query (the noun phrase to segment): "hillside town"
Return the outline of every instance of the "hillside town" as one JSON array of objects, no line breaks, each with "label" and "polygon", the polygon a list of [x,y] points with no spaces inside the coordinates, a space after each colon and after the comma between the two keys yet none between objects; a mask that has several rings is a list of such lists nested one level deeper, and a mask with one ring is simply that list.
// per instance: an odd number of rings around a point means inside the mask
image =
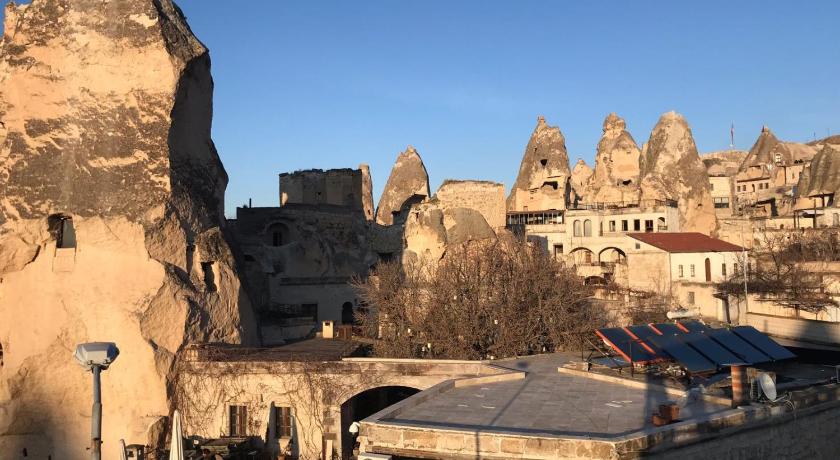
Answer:
[{"label": "hillside town", "polygon": [[377,203],[369,165],[334,164],[334,169],[277,171],[275,206],[242,205],[226,218],[224,204],[228,175],[212,140],[213,90],[209,53],[172,0],[35,0],[6,6],[0,64],[0,459],[166,458],[283,459],[429,459],[834,458],[840,447],[840,205],[840,135],[810,140],[780,139],[765,125],[749,149],[706,152],[695,141],[689,119],[667,107],[650,133],[632,133],[620,114],[606,113],[592,163],[570,158],[562,128],[538,113],[532,134],[522,132],[523,151],[510,152],[508,169],[519,171],[512,185],[482,177],[448,178],[434,191],[420,150],[424,139],[407,139],[403,152],[374,152],[396,158]]}]

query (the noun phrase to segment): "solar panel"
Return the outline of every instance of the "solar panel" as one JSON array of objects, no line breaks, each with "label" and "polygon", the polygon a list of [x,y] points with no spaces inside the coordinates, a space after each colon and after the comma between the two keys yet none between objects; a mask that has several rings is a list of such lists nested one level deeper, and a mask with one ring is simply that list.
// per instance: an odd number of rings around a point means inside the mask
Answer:
[{"label": "solar panel", "polygon": [[699,352],[705,357],[712,361],[719,367],[729,366],[733,364],[750,364],[741,359],[703,333],[697,332],[692,332],[681,335],[674,336],[679,340],[687,344]]},{"label": "solar panel", "polygon": [[632,361],[638,363],[643,363],[656,360],[658,357],[644,348],[638,341],[628,334],[628,332],[621,328],[605,328],[596,330],[596,334],[600,336],[606,343],[620,354],[627,360],[631,360],[632,353]]},{"label": "solar panel", "polygon": [[727,329],[711,329],[705,333],[714,340],[726,348],[735,355],[748,363],[753,364],[766,362],[771,360],[771,358],[734,333]]},{"label": "solar panel", "polygon": [[695,320],[689,321],[679,321],[678,326],[682,328],[688,332],[707,332],[710,328],[700,322]]},{"label": "solar panel", "polygon": [[739,326],[732,328],[733,332],[769,356],[774,360],[780,360],[793,358],[797,357],[794,354],[751,326]]},{"label": "solar panel", "polygon": [[663,335],[672,335],[685,333],[685,331],[679,328],[676,324],[672,323],[658,323],[656,324],[652,324],[649,326],[659,333]]},{"label": "solar panel", "polygon": [[624,328],[631,336],[634,336],[642,341],[641,343],[647,350],[661,358],[666,358],[666,355],[657,347],[651,343],[647,339],[652,336],[656,336],[660,335],[657,333],[647,325],[634,325],[632,326],[628,326]]},{"label": "solar panel", "polygon": [[662,335],[660,336],[653,336],[648,339],[671,356],[687,371],[691,373],[700,373],[713,372],[717,370],[717,366],[694,349],[682,342],[675,335]]}]

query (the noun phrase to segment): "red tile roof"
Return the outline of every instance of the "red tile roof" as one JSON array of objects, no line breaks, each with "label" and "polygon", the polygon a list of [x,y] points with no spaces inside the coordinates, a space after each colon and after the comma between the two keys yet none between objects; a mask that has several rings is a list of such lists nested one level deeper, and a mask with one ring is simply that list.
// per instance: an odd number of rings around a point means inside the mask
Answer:
[{"label": "red tile roof", "polygon": [[742,251],[742,247],[722,240],[710,237],[701,233],[693,232],[651,232],[647,233],[628,233],[630,237],[671,253],[717,252],[725,252]]}]

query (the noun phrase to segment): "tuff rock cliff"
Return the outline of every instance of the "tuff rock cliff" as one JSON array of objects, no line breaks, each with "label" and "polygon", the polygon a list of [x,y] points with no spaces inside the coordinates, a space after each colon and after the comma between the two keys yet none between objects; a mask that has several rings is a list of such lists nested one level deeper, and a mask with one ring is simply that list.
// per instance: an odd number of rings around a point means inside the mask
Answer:
[{"label": "tuff rock cliff", "polygon": [[595,162],[595,170],[591,185],[591,196],[590,201],[603,203],[608,202],[634,201],[639,192],[639,180],[640,172],[639,168],[641,152],[632,136],[626,129],[626,122],[614,113],[610,113],[605,119],[603,125],[603,134],[598,144]]},{"label": "tuff rock cliff", "polygon": [[767,126],[764,126],[759,136],[739,168],[739,173],[749,172],[750,168],[757,167],[765,167],[768,165],[791,165],[798,162],[810,160],[817,153],[818,149],[814,146],[798,143],[780,141]]},{"label": "tuff rock cliff", "polygon": [[680,212],[680,227],[681,231],[711,234],[716,231],[716,220],[713,207],[708,176],[704,164],[700,158],[689,126],[683,116],[675,112],[668,112],[659,119],[642,151],[640,165],[640,199],[644,207],[654,206],[654,200],[673,200],[677,202]]},{"label": "tuff rock cliff", "polygon": [[404,209],[413,203],[422,201],[431,195],[429,185],[428,173],[419,154],[410,144],[406,150],[398,155],[382,194],[376,212],[376,223],[387,226],[394,224],[394,217],[399,215]]},{"label": "tuff rock cliff", "polygon": [[118,458],[118,439],[145,444],[150,431],[171,410],[168,394],[175,354],[188,342],[257,343],[252,310],[240,283],[234,254],[224,239],[223,196],[228,179],[210,137],[213,86],[208,51],[193,35],[178,7],[170,0],[34,0],[28,5],[7,5],[0,54],[0,308],[0,342],[4,352],[0,380],[0,453],[21,452],[25,447],[32,458],[86,459],[90,424],[80,423],[90,411],[90,377],[70,357],[76,344],[89,341],[115,341],[122,355],[103,376],[104,420],[104,458]]},{"label": "tuff rock cliff", "polygon": [[526,147],[517,178],[512,188],[507,201],[507,211],[565,209],[569,193],[569,179],[571,174],[564,136],[558,127],[548,125],[541,115]]}]

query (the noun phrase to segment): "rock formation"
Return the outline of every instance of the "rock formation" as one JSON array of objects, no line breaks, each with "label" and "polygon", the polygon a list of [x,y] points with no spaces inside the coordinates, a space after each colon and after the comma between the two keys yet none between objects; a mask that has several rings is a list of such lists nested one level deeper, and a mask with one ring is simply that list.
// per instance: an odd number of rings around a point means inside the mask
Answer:
[{"label": "rock formation", "polygon": [[[840,196],[840,145],[834,145],[825,143],[819,153],[814,156],[809,168],[804,171],[799,180],[798,191],[798,195],[802,198],[810,198],[825,195],[835,195],[835,207],[837,202],[837,197]],[[806,203],[806,209],[811,206]]]},{"label": "rock formation", "polygon": [[614,113],[610,113],[605,119],[603,125],[603,133],[597,147],[594,175],[592,181],[592,188],[590,201],[599,203],[633,201],[639,193],[638,185],[640,173],[639,166],[641,152],[632,136],[626,129],[626,122]]},{"label": "rock formation", "polygon": [[710,234],[716,230],[716,220],[711,197],[709,181],[704,164],[700,158],[689,126],[683,116],[675,112],[669,112],[662,115],[643,148],[640,166],[640,199],[644,207],[653,206],[655,200],[676,200],[680,211],[680,231]]},{"label": "rock formation", "polygon": [[30,5],[7,6],[0,55],[0,306],[0,343],[4,352],[0,380],[0,453],[21,452],[25,447],[32,458],[88,459],[89,423],[83,423],[90,411],[90,377],[70,357],[76,344],[89,341],[117,341],[122,355],[103,376],[104,421],[104,458],[118,458],[118,439],[145,444],[149,427],[171,411],[167,388],[171,382],[174,355],[187,342],[257,343],[252,308],[243,293],[234,256],[225,239],[223,200],[227,177],[210,137],[213,86],[208,51],[191,32],[180,10],[169,0],[34,0]]},{"label": "rock formation", "polygon": [[497,237],[494,231],[488,224],[480,212],[474,209],[457,207],[445,208],[434,201],[413,205],[405,223],[404,234],[405,247],[403,251],[403,264],[418,263],[427,265],[436,263],[444,256],[448,247],[470,241],[490,239]]},{"label": "rock formation", "polygon": [[746,172],[753,167],[763,167],[778,164],[791,165],[803,161],[810,160],[817,152],[817,148],[806,144],[780,141],[772,132],[768,127],[764,126],[760,135],[741,164],[739,170],[741,173]]},{"label": "rock formation", "polygon": [[421,158],[416,150],[410,144],[405,151],[400,153],[393,167],[380,199],[376,213],[376,222],[381,225],[392,225],[395,217],[414,203],[422,201],[430,196],[430,192],[428,174]]},{"label": "rock formation", "polygon": [[517,178],[511,190],[507,203],[507,211],[542,210],[552,209],[561,210],[565,209],[568,198],[570,172],[568,156],[564,137],[559,128],[547,125],[544,117],[540,116],[536,127],[525,150]]},{"label": "rock formation", "polygon": [[375,211],[373,201],[373,185],[369,165],[360,163],[359,168],[362,173],[362,202],[363,210],[366,220],[373,221],[375,216],[374,215]]},{"label": "rock formation", "polygon": [[741,150],[726,150],[701,154],[701,158],[707,170],[708,176],[719,176],[734,177],[746,157],[748,152]]},{"label": "rock formation", "polygon": [[591,167],[589,167],[583,159],[578,159],[578,160],[573,169],[572,169],[570,181],[571,187],[576,196],[576,201],[585,201],[590,196],[592,183],[591,182],[594,173]]}]

